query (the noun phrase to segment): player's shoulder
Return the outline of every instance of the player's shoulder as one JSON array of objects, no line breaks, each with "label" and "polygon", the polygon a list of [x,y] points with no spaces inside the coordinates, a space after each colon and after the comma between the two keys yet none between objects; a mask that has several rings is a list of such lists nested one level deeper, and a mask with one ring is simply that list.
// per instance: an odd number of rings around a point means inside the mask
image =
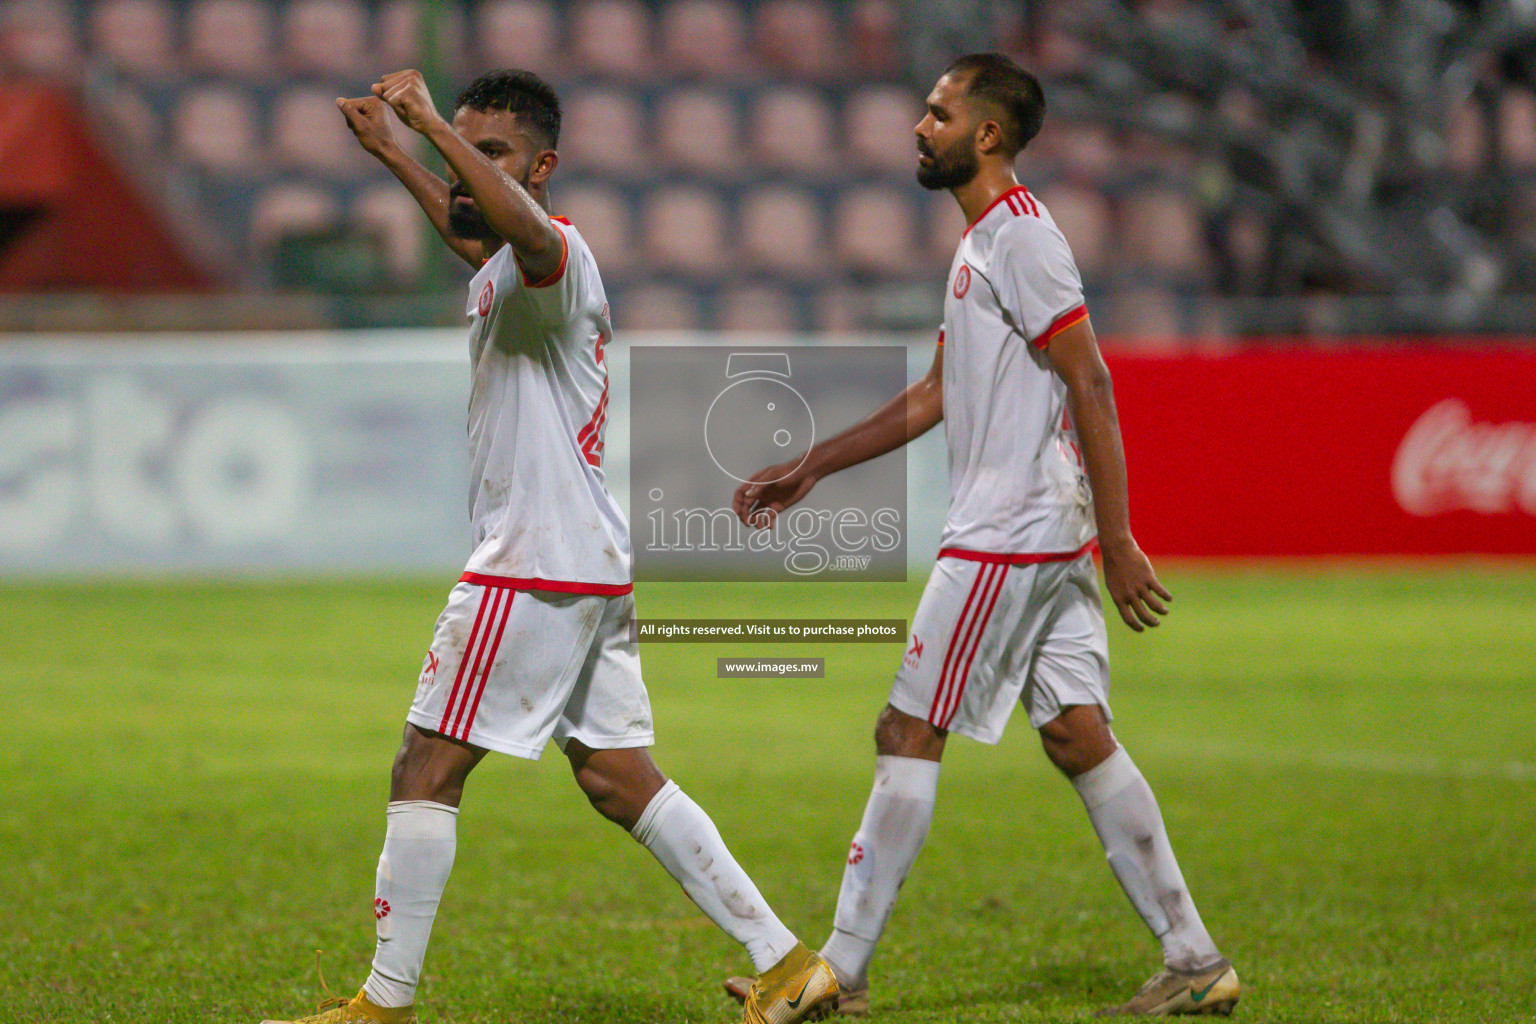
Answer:
[{"label": "player's shoulder", "polygon": [[1049,212],[1033,195],[1021,188],[1017,192],[1004,195],[1014,199],[1009,214],[997,216],[995,210],[988,241],[994,258],[1037,260],[1071,259],[1070,246]]}]

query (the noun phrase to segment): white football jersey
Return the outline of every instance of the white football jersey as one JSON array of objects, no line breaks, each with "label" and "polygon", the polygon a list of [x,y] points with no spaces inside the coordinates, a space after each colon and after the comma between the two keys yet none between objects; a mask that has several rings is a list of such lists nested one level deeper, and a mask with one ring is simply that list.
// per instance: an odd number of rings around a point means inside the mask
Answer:
[{"label": "white football jersey", "polygon": [[1018,561],[1041,561],[1040,556],[1080,554],[1091,542],[1095,532],[1091,495],[1067,409],[1065,385],[1048,362],[1045,349],[1053,336],[1087,318],[1080,279],[1069,246],[1045,207],[1021,185],[1000,196],[965,232],[951,266],[940,343],[944,345],[943,402],[950,471],[951,503],[941,541],[941,554],[1011,556]]},{"label": "white football jersey", "polygon": [[631,550],[626,519],[606,487],[602,463],[608,397],[608,376],[604,348],[612,336],[608,304],[594,257],[578,231],[562,218],[554,218],[565,247],[559,268],[544,281],[528,281],[507,244],[489,259],[470,283],[467,313],[471,316],[470,352],[473,375],[469,407],[470,503],[473,549],[463,580],[525,589],[621,595],[632,590]]}]

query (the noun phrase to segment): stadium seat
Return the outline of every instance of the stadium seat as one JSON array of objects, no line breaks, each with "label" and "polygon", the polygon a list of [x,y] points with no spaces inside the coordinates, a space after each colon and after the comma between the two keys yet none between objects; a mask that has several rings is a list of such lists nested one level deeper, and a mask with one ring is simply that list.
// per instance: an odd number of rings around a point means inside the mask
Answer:
[{"label": "stadium seat", "polygon": [[232,86],[212,85],[191,89],[180,98],[172,113],[172,134],[174,151],[197,168],[222,176],[246,178],[258,176],[266,170],[257,109],[249,92]]},{"label": "stadium seat", "polygon": [[114,137],[136,161],[154,159],[162,156],[163,126],[155,111],[138,90],[125,85],[114,89],[97,101],[96,108],[104,117]]},{"label": "stadium seat", "polygon": [[760,64],[767,70],[798,80],[825,81],[835,77],[842,68],[843,43],[839,36],[838,25],[827,3],[822,0],[768,0],[756,9],[755,46]]},{"label": "stadium seat", "polygon": [[724,205],[713,192],[697,186],[679,185],[663,187],[647,194],[642,211],[643,248],[647,265],[657,271],[678,273],[701,279],[717,278],[731,272],[735,262],[727,242],[727,214]]},{"label": "stadium seat", "polygon": [[844,267],[857,277],[906,275],[912,270],[916,219],[906,194],[893,188],[878,186],[858,186],[847,190],[838,198],[833,215],[833,235],[836,252]]},{"label": "stadium seat", "polygon": [[1445,128],[1446,161],[1448,169],[1461,174],[1475,174],[1485,166],[1489,150],[1487,126],[1481,106],[1474,100],[1470,99],[1451,109],[1448,113]]},{"label": "stadium seat", "polygon": [[29,75],[68,78],[78,73],[80,63],[75,24],[71,8],[58,0],[10,0],[0,10],[0,71],[15,70]]},{"label": "stadium seat", "polygon": [[318,232],[333,228],[339,223],[337,203],[329,193],[312,185],[284,183],[268,188],[257,197],[252,214],[250,233],[252,251],[259,255],[269,254],[281,238],[288,234]]},{"label": "stadium seat", "polygon": [[833,285],[816,294],[812,303],[812,329],[822,334],[845,334],[859,331],[867,326],[863,318],[867,302],[858,292],[845,286]]},{"label": "stadium seat", "polygon": [[687,77],[703,76],[721,78],[740,76],[747,62],[744,46],[745,31],[739,6],[730,0],[671,0],[662,11],[659,27],[659,51],[661,55],[661,69],[668,75]]},{"label": "stadium seat", "polygon": [[927,248],[932,260],[931,267],[940,274],[945,273],[950,265],[967,225],[963,213],[958,204],[947,191],[930,193],[927,203],[926,218]]},{"label": "stadium seat", "polygon": [[[1037,142],[1045,143],[1039,149],[1051,148],[1051,154],[1061,165],[1063,173],[1077,181],[1089,185],[1102,184],[1111,179],[1117,168],[1118,158],[1117,150],[1108,128],[1101,124],[1084,121],[1062,121],[1054,123],[1048,118]],[[1037,147],[1034,142],[1025,152]]]},{"label": "stadium seat", "polygon": [[565,97],[560,152],[577,173],[599,172],[619,177],[636,177],[650,168],[644,132],[644,115],[633,93],[603,88],[587,88],[572,91]]},{"label": "stadium seat", "polygon": [[1124,200],[1121,211],[1121,243],[1119,249],[1127,265],[1139,270],[1151,271],[1167,280],[1190,281],[1203,277],[1207,261],[1198,211],[1187,196],[1173,189],[1155,187],[1137,191]]},{"label": "stadium seat", "polygon": [[560,69],[560,25],[554,8],[543,0],[488,0],[475,10],[472,36],[480,64],[486,68],[521,68],[547,75]]},{"label": "stadium seat", "polygon": [[773,171],[818,175],[832,170],[837,156],[833,114],[830,104],[819,94],[805,87],[788,86],[768,89],[759,94],[753,109],[750,146],[753,155],[763,168]]},{"label": "stadium seat", "polygon": [[574,8],[571,17],[571,48],[576,72],[628,79],[644,78],[651,72],[651,26],[646,8],[636,0],[585,0]]},{"label": "stadium seat", "polygon": [[659,155],[665,166],[718,178],[725,178],[741,171],[739,109],[733,97],[718,90],[695,87],[681,87],[668,92],[658,101],[655,118],[655,131]]},{"label": "stadium seat", "polygon": [[698,297],[690,291],[673,285],[651,284],[632,289],[621,295],[613,306],[615,331],[649,330],[668,331],[693,331],[701,326],[701,312]]},{"label": "stadium seat", "polygon": [[1536,94],[1529,88],[1516,86],[1504,89],[1498,108],[1498,128],[1499,152],[1505,166],[1524,171],[1536,169]]},{"label": "stadium seat", "polygon": [[352,204],[351,214],[353,222],[366,230],[377,232],[385,240],[384,251],[390,274],[398,284],[407,284],[418,278],[421,272],[431,229],[418,204],[402,187],[392,181],[367,187],[358,194]]},{"label": "stadium seat", "polygon": [[557,187],[555,209],[575,225],[592,250],[601,272],[606,276],[626,273],[633,268],[635,252],[631,211],[625,198],[618,190],[605,185],[581,183]]},{"label": "stadium seat", "polygon": [[273,15],[271,7],[262,0],[197,0],[187,9],[185,50],[188,63],[194,70],[248,79],[264,78],[272,74]]},{"label": "stadium seat", "polygon": [[853,93],[845,102],[844,131],[855,167],[879,172],[906,175],[915,173],[917,158],[915,127],[923,113],[922,100],[909,89],[887,86],[866,88]]},{"label": "stadium seat", "polygon": [[103,58],[124,71],[141,77],[164,77],[175,71],[175,12],[166,0],[105,0],[89,7],[89,36],[93,57]]},{"label": "stadium seat", "polygon": [[802,330],[800,310],[794,298],[781,288],[766,285],[748,284],[726,289],[717,296],[716,328],[720,330],[760,333],[792,333]]},{"label": "stadium seat", "polygon": [[823,216],[813,196],[804,190],[779,186],[767,186],[750,193],[742,200],[740,236],[744,259],[752,268],[790,279],[825,279],[829,274],[830,260],[823,244]]},{"label": "stadium seat", "polygon": [[1112,337],[1117,348],[1131,348],[1141,351],[1176,351],[1184,346],[1184,316],[1177,297],[1171,290],[1149,285],[1130,287],[1116,292],[1102,302],[1094,302],[1090,310],[1095,332],[1100,337]]},{"label": "stadium seat", "polygon": [[[376,58],[371,56],[364,75],[371,80],[385,71],[420,66],[430,59],[424,51],[424,36],[421,16],[424,5],[418,0],[388,0],[378,8],[375,17]],[[465,31],[459,4],[439,5],[439,19],[435,26],[438,58],[442,71],[458,80],[464,76]],[[485,69],[476,57],[475,75]]]},{"label": "stadium seat", "polygon": [[273,104],[270,118],[272,149],[280,167],[335,177],[355,176],[372,168],[373,162],[357,144],[334,102],[334,91],[313,87],[300,87],[279,95]]},{"label": "stadium seat", "polygon": [[902,63],[902,13],[895,0],[856,0],[848,16],[848,53],[851,74],[861,79],[891,75],[899,71]]},{"label": "stadium seat", "polygon": [[295,0],[285,10],[283,20],[283,53],[286,66],[292,71],[344,77],[363,75],[374,70],[368,66],[369,24],[368,15],[360,0]]},{"label": "stadium seat", "polygon": [[1067,182],[1062,182],[1043,188],[1037,196],[1047,208],[1070,246],[1077,266],[1084,279],[1096,278],[1111,269],[1113,234],[1113,219],[1108,205],[1100,191]]}]

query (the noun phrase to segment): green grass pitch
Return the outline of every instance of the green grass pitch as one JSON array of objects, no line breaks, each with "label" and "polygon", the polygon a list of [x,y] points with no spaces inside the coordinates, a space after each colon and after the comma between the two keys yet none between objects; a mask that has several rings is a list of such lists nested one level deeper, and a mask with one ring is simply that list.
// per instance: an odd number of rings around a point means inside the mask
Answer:
[{"label": "green grass pitch", "polygon": [[[372,877],[382,831],[387,769],[432,625],[450,581],[404,583],[12,585],[0,589],[0,627],[8,673],[0,698],[7,734],[0,748],[0,1020],[11,1022],[241,1022],[313,1012],[316,949],[337,992],[356,991],[372,951]],[[1246,1021],[1531,1021],[1536,1000],[1536,565],[1290,567],[1160,566],[1176,597],[1172,619],[1143,637],[1112,623],[1116,729],[1154,786],[1197,903],[1249,988],[1237,1016]],[[737,946],[711,928],[640,846],[587,808],[557,751],[536,764],[493,756],[471,781],[461,818],[458,860],[438,921],[420,1000],[424,1022],[723,1023],[735,1019],[718,981],[749,966]],[[1155,946],[1118,891],[1074,793],[1050,770],[1021,714],[997,749],[956,739],[944,768],[935,828],[902,896],[872,973],[874,1013],[889,1022],[1070,1020],[1125,997],[1156,967]],[[900,652],[896,645],[649,645],[643,650],[664,768],[706,808],[787,924],[815,944],[827,934],[843,859],[872,776],[871,728]],[[909,618],[921,584],[638,587],[641,616],[825,615]],[[825,655],[826,680],[718,681],[714,658],[734,654]]]}]

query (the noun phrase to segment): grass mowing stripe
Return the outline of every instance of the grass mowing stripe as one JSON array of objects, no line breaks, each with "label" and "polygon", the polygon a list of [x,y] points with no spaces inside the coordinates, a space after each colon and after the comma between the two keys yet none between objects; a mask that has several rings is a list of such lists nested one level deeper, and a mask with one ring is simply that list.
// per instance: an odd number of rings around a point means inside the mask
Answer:
[{"label": "grass mowing stripe", "polygon": [[[314,948],[338,991],[360,982],[372,950],[370,905],[388,768],[431,626],[452,581],[288,584],[127,584],[0,587],[0,631],[13,673],[0,707],[11,727],[0,767],[15,784],[0,811],[1,991],[6,1022],[246,1021],[307,1011],[316,995]],[[1202,914],[1251,987],[1237,1013],[1248,1021],[1519,1021],[1536,1015],[1536,907],[1529,848],[1536,821],[1526,774],[1536,758],[1531,700],[1536,568],[1475,565],[1296,569],[1160,564],[1177,598],[1170,621],[1147,637],[1111,625],[1116,729],[1153,783]],[[711,1022],[734,1019],[717,979],[747,967],[740,950],[704,922],[641,848],[588,810],[564,766],[491,758],[466,794],[458,862],[434,936],[422,997],[424,1022]],[[1128,994],[1155,966],[1155,946],[1123,901],[1072,791],[1049,769],[1021,715],[996,749],[958,740],[947,753],[934,831],[904,890],[874,970],[874,1010],[891,1022],[1071,1020]],[[663,765],[716,819],[733,850],[792,929],[818,943],[829,925],[842,863],[873,773],[870,732],[900,653],[897,645],[652,645],[643,650]],[[835,584],[792,587],[641,585],[635,597],[646,617],[819,616],[909,618],[919,586]],[[825,656],[825,680],[716,680],[716,656]]]}]

